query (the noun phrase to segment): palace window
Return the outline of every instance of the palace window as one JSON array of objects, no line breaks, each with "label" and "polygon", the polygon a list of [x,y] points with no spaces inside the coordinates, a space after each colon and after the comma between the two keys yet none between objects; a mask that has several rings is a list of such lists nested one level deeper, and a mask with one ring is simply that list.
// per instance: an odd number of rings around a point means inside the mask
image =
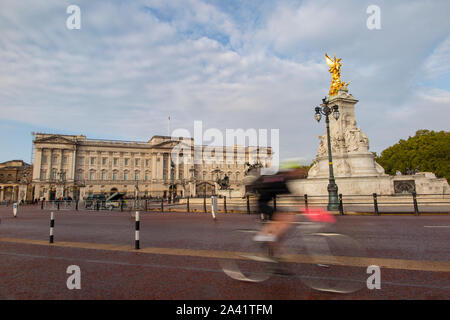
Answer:
[{"label": "palace window", "polygon": [[124,174],[124,180],[128,180],[128,174],[126,171]]},{"label": "palace window", "polygon": [[129,162],[129,159],[127,158],[123,159],[125,160],[125,166],[128,166]]},{"label": "palace window", "polygon": [[102,158],[102,165],[106,165],[107,163],[107,158]]},{"label": "palace window", "polygon": [[117,180],[117,172],[115,172],[117,171],[113,172],[113,180]]},{"label": "palace window", "polygon": [[89,178],[91,179],[89,180],[95,180],[95,171],[91,171],[90,174]]},{"label": "palace window", "polygon": [[41,180],[45,180],[46,178],[46,170],[41,170],[40,174],[40,178]]},{"label": "palace window", "polygon": [[67,164],[67,156],[63,156],[62,161],[63,164]]},{"label": "palace window", "polygon": [[113,162],[114,164],[114,166],[118,166],[118,158],[114,158]]},{"label": "palace window", "polygon": [[147,171],[145,174],[145,180],[149,180],[149,174]]},{"label": "palace window", "polygon": [[146,158],[145,163],[146,167],[150,166],[149,165],[149,160],[147,159]]},{"label": "palace window", "polygon": [[106,180],[106,171],[102,171],[101,176],[102,180]]},{"label": "palace window", "polygon": [[47,164],[47,157],[48,156],[44,155],[42,157],[42,164]]},{"label": "palace window", "polygon": [[95,157],[91,157],[90,160],[90,164],[93,165],[95,164]]},{"label": "palace window", "polygon": [[141,159],[135,159],[135,166],[139,166],[139,160]]}]

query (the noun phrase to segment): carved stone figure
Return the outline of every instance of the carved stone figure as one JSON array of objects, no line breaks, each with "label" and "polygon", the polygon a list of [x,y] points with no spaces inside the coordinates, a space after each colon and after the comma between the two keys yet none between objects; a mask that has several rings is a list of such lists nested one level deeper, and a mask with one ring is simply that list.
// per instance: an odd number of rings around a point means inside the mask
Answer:
[{"label": "carved stone figure", "polygon": [[351,169],[349,165],[346,160],[342,159],[343,160],[339,161],[336,167],[336,173],[339,173],[343,175],[348,175],[351,173]]},{"label": "carved stone figure", "polygon": [[219,186],[220,190],[228,190],[230,186],[230,183],[229,178],[226,174],[223,179],[219,178],[217,181],[217,182]]},{"label": "carved stone figure", "polygon": [[323,135],[319,136],[319,143],[318,154],[319,156],[323,156],[323,155],[327,154],[326,137],[326,135]]},{"label": "carved stone figure", "polygon": [[367,135],[359,129],[359,134],[358,147],[358,151],[368,151],[369,149],[369,141]]}]

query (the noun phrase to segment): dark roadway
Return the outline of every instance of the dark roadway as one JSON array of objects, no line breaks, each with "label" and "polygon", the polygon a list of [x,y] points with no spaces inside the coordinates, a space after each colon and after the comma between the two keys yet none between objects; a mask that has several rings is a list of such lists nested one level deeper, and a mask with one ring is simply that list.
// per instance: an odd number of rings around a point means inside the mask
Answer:
[{"label": "dark roadway", "polygon": [[[318,275],[312,271],[315,265],[302,260],[306,252],[299,247],[296,253],[300,260],[287,264],[295,276],[275,275],[262,283],[247,283],[232,279],[223,272],[220,261],[225,261],[236,251],[248,251],[241,236],[232,231],[239,228],[254,228],[258,226],[256,215],[236,214],[221,214],[215,222],[208,213],[141,213],[140,251],[134,250],[134,219],[129,212],[55,211],[55,241],[53,245],[48,244],[50,212],[30,207],[21,208],[17,218],[12,218],[12,207],[0,207],[0,299],[363,299],[450,299],[450,215],[430,215],[417,217],[412,215],[390,216],[338,216],[338,225],[328,230],[349,236],[359,243],[363,251],[346,250],[336,255],[343,256],[344,265],[330,267],[326,276],[320,273],[318,281],[325,283],[331,278],[338,278],[358,284],[359,291],[343,294],[323,292],[312,289],[305,284]],[[372,264],[381,266],[381,289],[368,290],[365,281],[370,275],[366,273],[366,267]],[[70,290],[65,286],[69,275],[65,272],[69,265],[78,265],[81,270],[81,290]],[[362,259],[349,259],[355,255]]]}]

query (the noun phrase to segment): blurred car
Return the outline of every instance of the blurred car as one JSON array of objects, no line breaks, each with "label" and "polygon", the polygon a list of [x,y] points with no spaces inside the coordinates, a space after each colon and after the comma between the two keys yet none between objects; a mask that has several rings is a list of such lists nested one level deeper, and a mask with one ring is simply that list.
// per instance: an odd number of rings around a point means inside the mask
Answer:
[{"label": "blurred car", "polygon": [[105,204],[105,208],[109,210],[112,210],[116,208],[120,208],[122,200],[125,195],[125,193],[122,193],[116,192],[106,199]]},{"label": "blurred car", "polygon": [[101,209],[105,207],[106,197],[104,194],[89,194],[85,199],[85,203],[84,205],[85,209],[96,209],[96,208],[98,202],[99,209]]}]

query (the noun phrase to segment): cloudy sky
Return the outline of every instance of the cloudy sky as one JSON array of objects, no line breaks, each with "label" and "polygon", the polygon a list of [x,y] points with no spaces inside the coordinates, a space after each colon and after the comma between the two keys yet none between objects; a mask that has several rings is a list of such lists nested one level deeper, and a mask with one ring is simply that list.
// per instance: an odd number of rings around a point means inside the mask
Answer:
[{"label": "cloudy sky", "polygon": [[[349,90],[359,102],[356,106],[357,123],[369,137],[371,151],[378,152],[421,129],[450,130],[450,1],[381,1],[347,0],[333,1],[179,0],[117,1],[1,0],[0,5],[0,162],[12,159],[30,160],[32,131],[69,134],[84,134],[91,138],[121,139],[145,141],[154,135],[167,135],[167,116],[171,116],[171,129],[184,128],[193,132],[194,120],[202,120],[204,128],[233,129],[280,129],[280,158],[304,157],[308,161],[313,159],[317,150],[318,136],[324,132],[324,124],[314,121],[314,108],[329,91],[330,77],[323,53],[334,54],[343,59],[342,80],[350,82]],[[365,12],[370,4],[381,8],[381,30],[368,30],[366,23],[369,15]],[[68,5],[78,5],[81,11],[81,29],[69,30],[66,25]]]}]

